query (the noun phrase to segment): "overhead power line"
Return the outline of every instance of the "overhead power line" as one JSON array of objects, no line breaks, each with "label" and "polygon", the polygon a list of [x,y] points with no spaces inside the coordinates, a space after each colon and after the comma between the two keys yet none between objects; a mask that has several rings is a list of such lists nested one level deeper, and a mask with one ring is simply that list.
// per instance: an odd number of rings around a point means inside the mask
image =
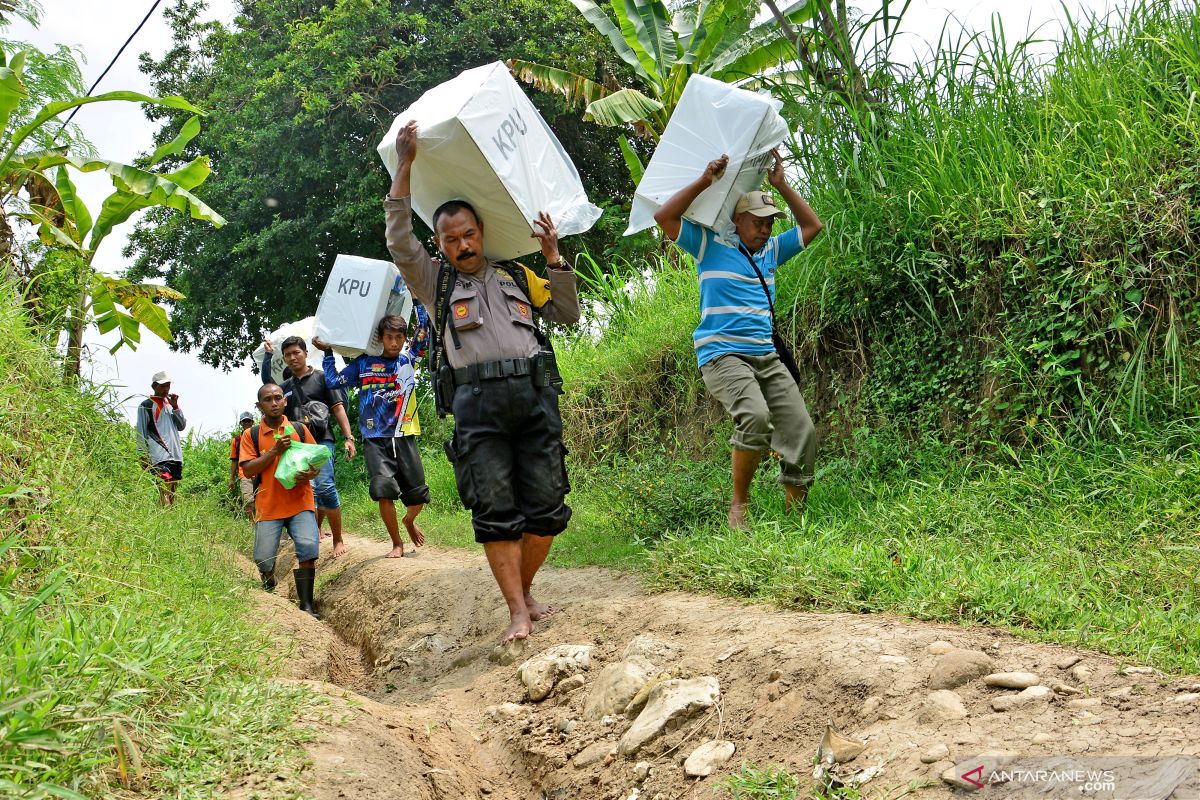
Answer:
[{"label": "overhead power line", "polygon": [[[84,97],[90,97],[104,78],[112,68],[132,41],[161,4],[162,0],[154,0],[150,8],[141,21],[124,42],[103,71],[90,87]],[[76,106],[59,129],[59,135],[71,121],[81,106]]]}]

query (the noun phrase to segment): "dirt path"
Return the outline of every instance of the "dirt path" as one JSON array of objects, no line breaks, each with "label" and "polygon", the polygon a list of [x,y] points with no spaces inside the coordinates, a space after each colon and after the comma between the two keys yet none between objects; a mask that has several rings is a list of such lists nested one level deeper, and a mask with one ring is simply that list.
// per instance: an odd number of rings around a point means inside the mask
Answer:
[{"label": "dirt path", "polygon": [[[939,776],[985,751],[1005,751],[998,760],[1061,757],[1074,760],[1113,756],[1200,756],[1200,679],[1170,678],[1090,652],[1025,642],[999,632],[913,622],[884,616],[794,613],[682,593],[646,594],[634,577],[597,569],[542,571],[539,598],[562,609],[539,626],[521,653],[494,653],[493,644],[508,620],[481,553],[423,548],[418,556],[386,561],[382,543],[348,537],[349,555],[320,561],[317,596],[325,622],[317,623],[280,596],[261,597],[263,623],[277,628],[293,674],[329,697],[327,712],[310,721],[319,734],[308,750],[312,763],[296,776],[276,776],[277,783],[317,799],[502,798],[713,798],[715,783],[738,771],[742,761],[781,766],[802,778],[801,796],[808,796],[815,754],[828,721],[865,746],[856,758],[833,768],[847,780],[870,769],[860,790],[866,798],[896,798],[909,791],[930,799],[962,795]],[[1164,762],[1143,762],[1145,798],[1200,799],[1195,758],[1160,769]],[[549,697],[532,703],[517,667],[557,645],[589,646],[588,667],[569,677],[585,657],[579,649],[558,659],[562,671]],[[625,756],[650,712],[665,705],[680,686],[711,688],[641,747]],[[731,741],[735,753],[706,779],[686,777],[681,763],[702,741]],[[636,723],[619,711],[639,685],[661,679]],[[985,685],[985,673],[1033,672],[1021,680],[1043,688],[1020,691]],[[236,797],[277,797],[261,775],[229,793]],[[1037,796],[1122,797],[1122,793],[1085,793]],[[1025,796],[990,787],[981,796]]]}]

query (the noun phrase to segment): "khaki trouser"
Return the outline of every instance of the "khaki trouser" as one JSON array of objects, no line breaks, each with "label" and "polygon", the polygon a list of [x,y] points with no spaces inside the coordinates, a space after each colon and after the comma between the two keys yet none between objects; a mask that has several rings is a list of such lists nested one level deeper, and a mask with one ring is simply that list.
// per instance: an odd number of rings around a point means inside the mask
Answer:
[{"label": "khaki trouser", "polygon": [[705,386],[733,418],[734,432],[730,442],[734,448],[755,451],[775,450],[781,457],[780,483],[806,485],[812,482],[816,451],[816,437],[814,427],[801,394],[793,378],[775,353],[762,356],[734,354],[722,356],[707,363],[701,369]]},{"label": "khaki trouser", "polygon": [[243,503],[243,508],[249,512],[253,512],[255,508],[255,497],[257,489],[252,478],[239,477],[239,490]]}]

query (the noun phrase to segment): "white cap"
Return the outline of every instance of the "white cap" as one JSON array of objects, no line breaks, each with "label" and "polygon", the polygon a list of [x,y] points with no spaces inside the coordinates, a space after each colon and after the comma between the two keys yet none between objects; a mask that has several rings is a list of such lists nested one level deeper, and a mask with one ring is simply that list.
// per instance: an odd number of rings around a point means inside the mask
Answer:
[{"label": "white cap", "polygon": [[152,378],[152,384],[161,384],[170,383],[171,379],[167,371],[161,371],[154,374]]}]

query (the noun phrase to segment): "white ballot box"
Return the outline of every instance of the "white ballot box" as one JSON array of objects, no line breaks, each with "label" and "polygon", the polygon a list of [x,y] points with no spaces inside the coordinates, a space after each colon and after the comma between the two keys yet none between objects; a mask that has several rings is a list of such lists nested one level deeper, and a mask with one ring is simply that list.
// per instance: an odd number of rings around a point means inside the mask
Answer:
[{"label": "white ballot box", "polygon": [[701,175],[709,162],[725,154],[730,158],[724,175],[698,197],[683,215],[694,222],[719,231],[730,226],[733,208],[742,193],[760,188],[766,171],[774,164],[770,152],[786,138],[789,129],[777,110],[783,105],[769,95],[752,93],[696,73],[690,77],[653,155],[635,192],[627,235],[652,227],[654,214],[665,201]]},{"label": "white ballot box", "polygon": [[[281,385],[290,374],[282,357],[282,341],[292,336],[300,336],[305,342],[307,353],[307,363],[320,371],[324,354],[312,347],[311,342],[316,317],[311,316],[294,322],[286,323],[267,335],[266,339],[272,343],[274,351],[271,364],[271,378],[274,383]],[[254,371],[259,371],[266,351],[261,343],[252,355]]]},{"label": "white ballot box", "polygon": [[558,140],[502,61],[466,71],[427,92],[399,116],[378,146],[379,154],[393,177],[398,164],[394,141],[399,130],[412,119],[418,124],[417,154],[411,177],[413,210],[432,228],[432,213],[446,200],[463,199],[475,207],[485,226],[485,255],[494,260],[514,259],[541,249],[532,235],[539,210],[550,214],[561,237],[588,231],[601,215],[601,210],[589,202],[576,169]]},{"label": "white ballot box", "polygon": [[412,300],[397,267],[392,262],[340,254],[336,258],[318,306],[313,333],[346,359],[353,358],[363,353],[378,355],[382,353],[382,343],[376,333],[376,325],[386,314],[397,313],[407,322],[412,311]]}]

